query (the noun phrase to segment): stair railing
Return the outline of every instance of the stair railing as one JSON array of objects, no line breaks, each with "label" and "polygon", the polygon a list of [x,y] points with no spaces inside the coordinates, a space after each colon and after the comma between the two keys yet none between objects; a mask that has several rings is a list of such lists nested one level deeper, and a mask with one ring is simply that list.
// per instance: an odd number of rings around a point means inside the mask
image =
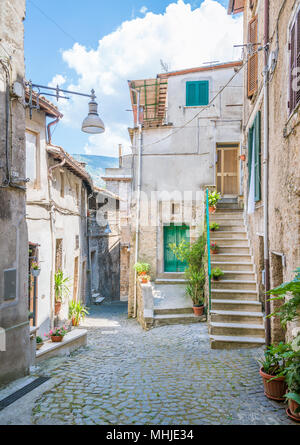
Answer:
[{"label": "stair railing", "polygon": [[211,308],[211,259],[210,240],[210,228],[209,209],[209,189],[206,189],[206,216],[207,236],[207,242],[208,262],[208,270],[209,290],[209,300],[208,304],[209,312],[210,314]]}]

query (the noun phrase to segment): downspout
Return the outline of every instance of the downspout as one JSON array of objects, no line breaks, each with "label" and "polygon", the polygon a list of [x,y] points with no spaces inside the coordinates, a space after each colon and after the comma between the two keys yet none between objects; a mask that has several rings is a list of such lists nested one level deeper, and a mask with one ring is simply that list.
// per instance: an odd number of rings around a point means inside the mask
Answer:
[{"label": "downspout", "polygon": [[[136,234],[135,239],[136,237],[135,248],[135,263],[139,262],[138,261],[139,243],[140,216],[140,207],[141,185],[141,180],[142,158],[142,146],[143,142],[142,125],[140,119],[140,91],[131,89],[136,92],[137,96],[137,118],[139,139],[138,146],[138,172],[137,195],[137,202],[136,225]],[[135,269],[134,282],[134,307],[133,318],[137,318],[137,273]]]},{"label": "downspout", "polygon": [[50,130],[53,125],[57,124],[60,120],[59,116],[58,119],[57,117],[54,121],[50,122],[47,126],[47,128],[48,142],[47,140],[48,145],[52,145],[51,136],[51,132]]},{"label": "downspout", "polygon": [[[90,238],[90,234],[91,236],[90,227],[90,217],[88,214],[87,219],[86,231],[87,245],[87,249],[88,267],[89,273],[87,274],[88,286],[88,292],[89,294],[88,299],[88,303],[89,305],[92,301],[92,268],[91,259]],[[89,200],[94,196],[94,192],[92,190],[92,192],[89,196],[87,193],[87,215],[89,211]]]},{"label": "downspout", "polygon": [[[264,80],[264,144],[263,167],[263,189],[264,211],[264,256],[265,278],[265,307],[266,317],[271,313],[270,301],[268,293],[270,289],[270,275],[269,252],[269,192],[268,188],[269,186],[269,82],[269,70],[268,66],[269,52],[269,0],[265,0],[264,7],[264,45],[265,57]],[[266,318],[266,345],[269,346],[271,343],[271,323],[270,318]]]}]

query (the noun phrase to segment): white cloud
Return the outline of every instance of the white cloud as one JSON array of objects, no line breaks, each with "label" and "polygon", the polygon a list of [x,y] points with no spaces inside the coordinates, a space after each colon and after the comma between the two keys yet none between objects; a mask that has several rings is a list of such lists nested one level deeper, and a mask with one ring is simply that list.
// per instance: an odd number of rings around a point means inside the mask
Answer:
[{"label": "white cloud", "polygon": [[148,9],[146,6],[142,6],[141,10],[140,8],[140,13],[145,14],[147,14],[145,13],[149,10]]},{"label": "white cloud", "polygon": [[67,80],[66,77],[63,76],[59,74],[55,75],[52,80],[48,84],[49,88],[50,87],[56,88],[58,84],[60,87],[65,84]]},{"label": "white cloud", "polygon": [[[104,154],[117,155],[118,143],[123,143],[129,151],[130,142],[128,137],[127,128],[132,122],[132,114],[124,111],[130,107],[129,94],[127,80],[152,77],[161,72],[160,60],[166,60],[173,70],[198,66],[205,62],[214,60],[223,61],[230,60],[237,57],[233,50],[233,45],[242,42],[242,17],[234,18],[228,15],[226,10],[221,4],[214,0],[205,0],[200,7],[192,10],[191,5],[181,0],[168,6],[163,14],[156,14],[149,12],[142,18],[136,18],[122,23],[120,27],[100,40],[97,48],[90,50],[77,43],[69,50],[63,52],[63,58],[70,68],[74,69],[78,77],[78,85],[68,85],[80,91],[88,92],[94,87],[100,104],[99,111],[107,127],[107,132],[103,135],[90,137],[84,151],[96,154]],[[74,126],[79,126],[87,111],[87,104],[84,98],[75,98],[63,105],[62,110],[64,114],[63,125]]]}]

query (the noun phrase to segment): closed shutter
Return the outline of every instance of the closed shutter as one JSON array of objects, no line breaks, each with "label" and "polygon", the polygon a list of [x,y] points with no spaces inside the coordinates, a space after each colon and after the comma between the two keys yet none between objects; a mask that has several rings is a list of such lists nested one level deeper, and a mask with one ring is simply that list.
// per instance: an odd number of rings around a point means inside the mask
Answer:
[{"label": "closed shutter", "polygon": [[255,202],[257,202],[261,200],[261,112],[259,111],[256,116],[255,120],[254,129],[254,133],[253,135],[255,139],[255,154],[254,152],[255,160]]},{"label": "closed shutter", "polygon": [[[296,63],[297,71],[296,75],[298,79],[299,77],[300,71],[300,12],[299,10],[297,17],[297,19],[296,24],[297,22],[296,29]],[[296,102],[295,106],[298,105],[298,104],[300,100],[300,89],[299,80],[297,83],[296,100]]]},{"label": "closed shutter", "polygon": [[258,28],[258,24],[257,17],[255,17],[249,22],[248,37],[248,42],[254,44],[252,47],[252,52],[255,54],[250,55],[248,59],[248,96],[249,98],[253,96],[257,89],[258,79],[258,56],[257,52]]},{"label": "closed shutter", "polygon": [[289,107],[290,111],[293,111],[295,107],[296,103],[296,95],[293,86],[294,79],[294,75],[293,74],[296,67],[296,61],[295,52],[296,54],[295,47],[296,25],[295,23],[291,30],[290,41],[290,49],[291,53],[290,62],[290,94]]},{"label": "closed shutter", "polygon": [[233,12],[234,14],[242,12],[244,9],[245,0],[234,0]]},{"label": "closed shutter", "polygon": [[203,106],[208,105],[209,101],[209,81],[192,81],[186,83],[186,106]]},{"label": "closed shutter", "polygon": [[295,22],[291,30],[290,35],[290,41],[289,45],[290,55],[290,83],[289,87],[290,91],[289,102],[289,109],[291,113],[293,111],[300,101],[300,88],[299,81],[297,82],[300,72],[299,73],[300,63],[300,11],[299,11],[296,18]]},{"label": "closed shutter", "polygon": [[250,189],[250,185],[252,166],[252,160],[253,142],[253,127],[249,129],[248,136],[248,192]]}]

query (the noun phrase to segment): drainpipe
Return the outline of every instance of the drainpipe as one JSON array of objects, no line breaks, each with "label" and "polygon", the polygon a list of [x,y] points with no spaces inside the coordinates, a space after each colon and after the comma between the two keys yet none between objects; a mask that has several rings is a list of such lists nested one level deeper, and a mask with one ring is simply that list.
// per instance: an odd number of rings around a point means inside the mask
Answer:
[{"label": "drainpipe", "polygon": [[[269,198],[268,194],[269,180],[269,82],[268,84],[269,76],[268,68],[269,50],[269,0],[265,0],[264,7],[264,45],[265,57],[264,80],[264,143],[263,166],[263,185],[264,215],[264,256],[265,278],[265,303],[266,317],[271,313],[268,291],[270,290],[270,276],[269,253],[269,225],[268,227],[269,219]],[[266,318],[266,344],[268,347],[271,343],[271,322],[269,318]]]},{"label": "drainpipe", "polygon": [[[140,91],[133,89],[132,90],[136,92],[137,96],[137,118],[139,139],[138,146],[138,172],[137,195],[137,204],[136,223],[136,227],[135,258],[135,263],[138,262],[139,242],[140,215],[140,207],[141,185],[141,180],[142,158],[142,148],[143,142],[142,125],[140,119]],[[137,273],[135,269],[134,282],[134,309],[133,318],[137,318]]]},{"label": "drainpipe", "polygon": [[52,145],[51,136],[51,132],[50,130],[53,125],[57,124],[60,120],[59,116],[58,118],[57,118],[53,121],[48,124],[47,127],[48,141],[48,145]]}]

